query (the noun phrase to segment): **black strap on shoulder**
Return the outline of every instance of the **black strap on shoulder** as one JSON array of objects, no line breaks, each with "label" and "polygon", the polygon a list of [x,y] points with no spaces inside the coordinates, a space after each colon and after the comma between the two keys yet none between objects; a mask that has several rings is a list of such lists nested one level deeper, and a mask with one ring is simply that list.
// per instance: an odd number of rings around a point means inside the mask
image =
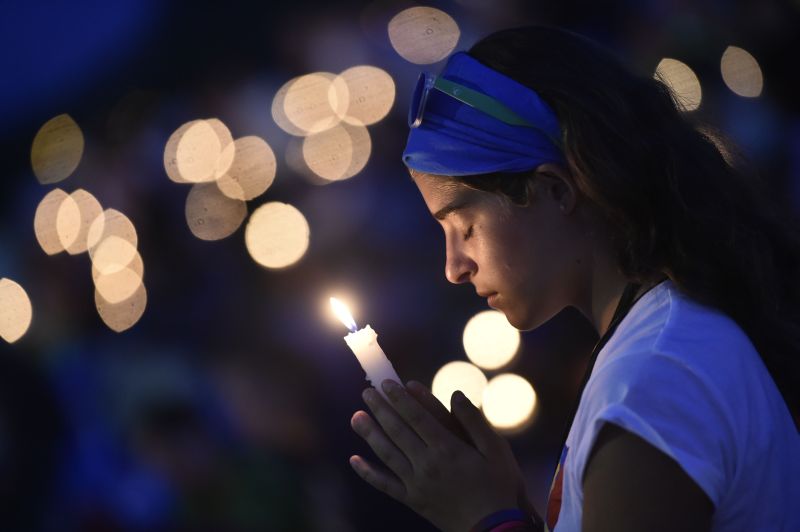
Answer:
[{"label": "black strap on shoulder", "polygon": [[590,377],[598,355],[613,334],[618,325],[629,311],[635,302],[634,297],[642,285],[635,283],[628,283],[620,299],[608,328],[595,345],[590,356],[587,367],[580,385],[574,405],[563,435],[561,449],[565,445],[572,424],[577,413],[581,397]]}]

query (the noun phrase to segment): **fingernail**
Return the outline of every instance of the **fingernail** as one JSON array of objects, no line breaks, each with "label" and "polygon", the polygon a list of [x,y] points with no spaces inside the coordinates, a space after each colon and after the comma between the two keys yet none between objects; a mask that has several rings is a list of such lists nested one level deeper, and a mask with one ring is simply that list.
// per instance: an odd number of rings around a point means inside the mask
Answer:
[{"label": "fingernail", "polygon": [[373,388],[366,388],[362,393],[362,398],[363,398],[365,402],[371,402],[373,398],[373,394],[375,393]]},{"label": "fingernail", "polygon": [[399,383],[389,379],[385,379],[382,383],[383,390],[387,393],[392,393],[398,391],[400,387]]}]

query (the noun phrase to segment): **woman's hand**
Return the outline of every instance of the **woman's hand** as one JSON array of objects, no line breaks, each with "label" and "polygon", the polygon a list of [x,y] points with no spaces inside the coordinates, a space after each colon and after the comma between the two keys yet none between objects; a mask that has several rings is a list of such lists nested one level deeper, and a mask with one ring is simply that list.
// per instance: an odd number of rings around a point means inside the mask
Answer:
[{"label": "woman's hand", "polygon": [[378,469],[359,456],[352,456],[350,462],[355,471],[369,484],[409,507],[442,530],[464,532],[490,513],[509,508],[531,509],[525,498],[521,472],[508,443],[491,428],[479,410],[460,392],[453,393],[452,413],[464,431],[459,435],[459,428],[448,422],[449,413],[421,383],[409,382],[407,389],[387,379],[382,385],[389,398],[389,403],[373,388],[366,389],[362,395],[377,421],[364,411],[355,412],[351,420],[352,427],[369,445],[390,471]]}]

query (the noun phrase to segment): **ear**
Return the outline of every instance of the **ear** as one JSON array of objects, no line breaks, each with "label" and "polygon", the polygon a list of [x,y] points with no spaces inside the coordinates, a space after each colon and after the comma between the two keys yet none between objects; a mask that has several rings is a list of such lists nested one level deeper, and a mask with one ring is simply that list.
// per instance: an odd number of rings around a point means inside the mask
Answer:
[{"label": "ear", "polygon": [[543,179],[543,184],[547,194],[551,199],[559,204],[559,208],[565,213],[570,213],[574,209],[577,202],[578,191],[572,174],[566,167],[556,163],[545,163],[536,168],[536,173],[540,179]]}]

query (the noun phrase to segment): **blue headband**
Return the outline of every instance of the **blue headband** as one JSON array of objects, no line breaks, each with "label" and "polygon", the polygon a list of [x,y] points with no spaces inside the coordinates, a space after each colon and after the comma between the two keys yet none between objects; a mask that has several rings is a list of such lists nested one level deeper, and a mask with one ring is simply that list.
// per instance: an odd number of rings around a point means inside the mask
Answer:
[{"label": "blue headband", "polygon": [[558,145],[561,135],[557,117],[547,104],[531,89],[481,63],[463,51],[451,55],[440,76],[493,98],[535,127],[508,124],[437,90],[432,90],[428,93],[421,125],[411,128],[402,159],[408,168],[425,173],[455,176],[502,172],[520,172],[533,169],[547,162],[564,163],[565,159]]}]

